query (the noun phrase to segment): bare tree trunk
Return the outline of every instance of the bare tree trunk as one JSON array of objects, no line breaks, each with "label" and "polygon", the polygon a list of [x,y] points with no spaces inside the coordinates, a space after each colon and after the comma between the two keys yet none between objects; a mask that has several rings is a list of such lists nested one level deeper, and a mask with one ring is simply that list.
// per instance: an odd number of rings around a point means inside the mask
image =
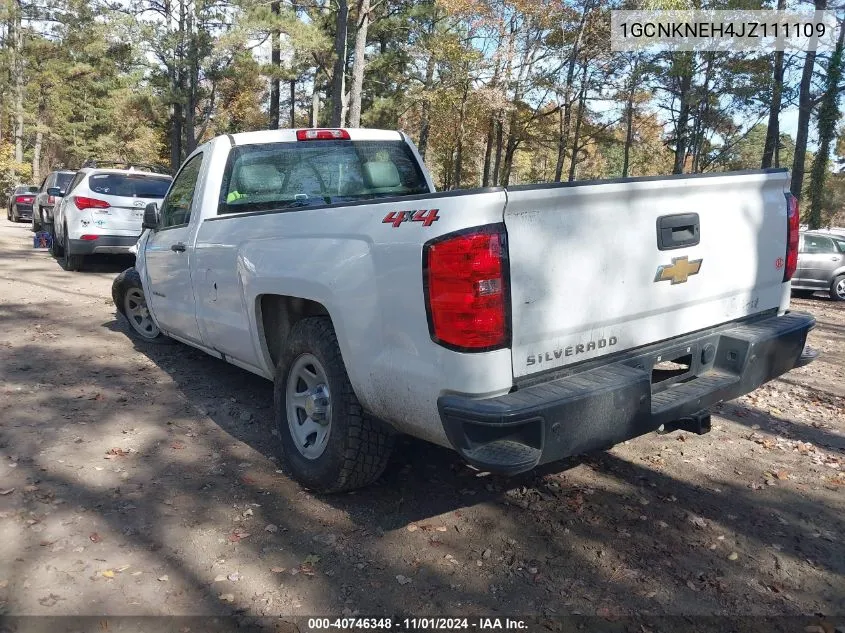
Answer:
[{"label": "bare tree trunk", "polygon": [[354,56],[352,71],[352,83],[350,96],[349,127],[360,127],[364,73],[366,63],[365,56],[370,8],[370,0],[358,0],[358,20],[355,43]]},{"label": "bare tree trunk", "polygon": [[503,122],[500,112],[495,124],[496,126],[496,148],[493,171],[491,183],[495,186],[500,184],[500,170],[502,155],[504,141],[503,136]]},{"label": "bare tree trunk", "polygon": [[574,83],[576,66],[580,50],[581,41],[585,25],[590,9],[589,3],[585,3],[575,40],[567,63],[567,73],[564,94],[563,112],[559,116],[558,156],[555,171],[555,182],[560,182],[562,178],[564,159],[565,161],[566,145],[569,135],[571,116],[572,100],[572,88]]},{"label": "bare tree trunk", "polygon": [[[816,51],[807,51],[803,69],[799,95],[799,113],[790,190],[793,195],[800,200],[802,191],[804,177],[806,153],[810,120],[812,112],[812,78],[815,65]],[[815,0],[815,9],[818,11],[826,9],[827,0]]]},{"label": "bare tree trunk", "polygon": [[290,127],[292,128],[296,127],[296,90],[297,82],[295,78],[289,81],[290,97]]},{"label": "bare tree trunk", "polygon": [[348,0],[338,0],[338,9],[336,21],[336,30],[334,48],[336,57],[333,70],[332,85],[332,110],[331,127],[342,127],[344,123],[345,89],[345,82],[348,18]]},{"label": "bare tree trunk", "polygon": [[456,145],[454,188],[460,188],[461,184],[463,157],[463,146],[464,126],[466,111],[466,104],[468,99],[469,89],[469,81],[464,83],[464,88],[459,111],[459,118]]},{"label": "bare tree trunk", "polygon": [[[430,129],[430,122],[429,120],[431,103],[427,93],[421,105],[421,112],[420,133],[417,145],[421,157],[425,160]],[[427,61],[426,70],[425,83],[424,88],[426,93],[432,88],[435,68],[435,59],[433,53]]]},{"label": "bare tree trunk", "polygon": [[311,110],[310,127],[319,127],[320,98],[317,83],[317,75],[315,71],[314,83],[313,84],[311,102]]},{"label": "bare tree trunk", "polygon": [[32,164],[32,170],[33,176],[31,181],[35,184],[40,184],[41,178],[41,157],[43,145],[43,133],[44,119],[46,112],[46,107],[45,98],[43,94],[39,98],[35,125],[36,133],[33,151]]},{"label": "bare tree trunk", "polygon": [[692,84],[692,71],[693,53],[688,52],[674,53],[673,65],[676,73],[680,75],[678,92],[677,96],[680,102],[678,118],[676,123],[675,138],[676,143],[673,169],[673,174],[682,174],[684,171],[686,155],[688,147],[688,130],[690,110],[690,95]]},{"label": "bare tree trunk", "polygon": [[495,119],[491,115],[488,126],[488,130],[485,147],[484,163],[483,167],[482,186],[485,187],[489,186],[491,173],[492,159],[492,151],[495,140]]},{"label": "bare tree trunk", "polygon": [[197,101],[197,94],[199,79],[199,52],[197,48],[197,39],[194,33],[196,15],[189,13],[187,17],[188,45],[188,65],[189,71],[187,93],[187,102],[185,112],[185,134],[186,138],[185,151],[186,155],[192,153],[198,144],[195,132],[195,128]]},{"label": "bare tree trunk", "polygon": [[13,52],[14,91],[14,125],[15,161],[19,163],[23,162],[24,109],[23,104],[24,83],[23,70],[23,44],[22,21],[22,6],[20,0],[15,0],[11,4],[14,13],[12,25],[13,30],[12,39]]},{"label": "bare tree trunk", "polygon": [[578,154],[578,144],[580,136],[580,131],[586,106],[586,96],[589,77],[586,59],[582,66],[582,80],[579,92],[578,107],[573,135],[573,142],[571,154],[570,168],[568,175],[568,181],[571,182],[575,180],[576,169]]},{"label": "bare tree trunk", "polygon": [[630,159],[630,151],[633,143],[633,139],[634,97],[634,83],[632,82],[630,91],[628,93],[627,98],[625,115],[626,125],[626,135],[624,147],[622,177],[628,177],[629,173]]},{"label": "bare tree trunk", "polygon": [[[270,97],[269,116],[271,129],[278,129],[280,124],[280,82],[279,73],[281,61],[281,53],[280,42],[281,34],[278,28],[274,27],[270,33],[271,45],[271,62]],[[280,0],[274,0],[270,3],[271,13],[274,19],[279,19],[280,13]]]},{"label": "bare tree trunk", "polygon": [[[761,164],[762,169],[772,167],[773,159],[780,141],[779,120],[782,99],[784,67],[784,52],[780,50],[775,52],[774,58],[772,91],[766,138]],[[786,0],[778,0],[777,9],[783,11],[786,7]]]}]

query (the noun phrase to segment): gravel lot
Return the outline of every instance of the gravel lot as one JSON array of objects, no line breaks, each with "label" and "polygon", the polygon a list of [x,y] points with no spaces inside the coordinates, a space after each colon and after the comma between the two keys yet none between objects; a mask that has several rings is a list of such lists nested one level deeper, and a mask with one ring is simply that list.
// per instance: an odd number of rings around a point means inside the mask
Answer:
[{"label": "gravel lot", "polygon": [[479,476],[448,451],[412,440],[404,441],[382,481],[365,491],[326,498],[311,495],[278,471],[270,428],[272,390],[269,382],[185,346],[152,346],[131,341],[110,300],[111,281],[131,260],[102,258],[86,273],[66,273],[46,252],[33,250],[28,225],[0,222],[0,614],[242,614],[258,616],[382,614],[597,615],[609,622],[634,614],[673,615],[845,614],[845,306],[822,298],[794,301],[794,308],[813,312],[819,321],[810,343],[822,351],[820,360],[715,411],[712,432],[702,438],[684,433],[646,436],[606,451],[517,478]]}]

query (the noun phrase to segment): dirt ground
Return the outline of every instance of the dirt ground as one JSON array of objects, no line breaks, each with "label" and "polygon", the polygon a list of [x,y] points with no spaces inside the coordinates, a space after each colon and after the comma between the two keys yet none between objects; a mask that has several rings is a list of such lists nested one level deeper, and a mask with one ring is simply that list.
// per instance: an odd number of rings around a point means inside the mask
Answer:
[{"label": "dirt ground", "polygon": [[372,488],[341,496],[315,497],[280,473],[270,429],[271,383],[183,345],[153,346],[131,341],[109,298],[112,280],[131,260],[102,258],[88,272],[66,273],[46,252],[33,249],[28,225],[0,222],[0,615],[245,614],[256,616],[415,614],[485,615],[518,614],[549,618],[565,614],[599,615],[609,622],[632,615],[845,615],[845,306],[821,297],[794,301],[794,308],[812,312],[819,321],[810,343],[823,353],[818,361],[714,411],[712,433],[701,437],[680,433],[642,437],[610,450],[514,479],[479,475],[449,451],[412,440],[404,441],[384,477]]}]

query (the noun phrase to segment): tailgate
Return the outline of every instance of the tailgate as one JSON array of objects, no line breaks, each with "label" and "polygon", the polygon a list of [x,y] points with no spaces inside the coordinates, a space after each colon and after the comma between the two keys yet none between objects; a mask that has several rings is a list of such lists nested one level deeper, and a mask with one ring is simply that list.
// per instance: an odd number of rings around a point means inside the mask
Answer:
[{"label": "tailgate", "polygon": [[98,227],[104,230],[126,231],[135,234],[141,234],[144,209],[148,203],[153,202],[160,205],[162,199],[154,198],[140,198],[125,196],[108,196],[108,200],[111,206],[105,209],[95,209],[94,217]]},{"label": "tailgate", "polygon": [[[721,175],[685,176],[615,182],[509,188],[505,219],[508,236],[511,277],[513,372],[519,377],[664,340],[781,306],[785,291],[782,279],[787,234],[785,193],[790,183],[787,170]],[[694,236],[689,228],[697,219],[699,243],[660,251],[657,236],[662,234],[667,246]]]}]

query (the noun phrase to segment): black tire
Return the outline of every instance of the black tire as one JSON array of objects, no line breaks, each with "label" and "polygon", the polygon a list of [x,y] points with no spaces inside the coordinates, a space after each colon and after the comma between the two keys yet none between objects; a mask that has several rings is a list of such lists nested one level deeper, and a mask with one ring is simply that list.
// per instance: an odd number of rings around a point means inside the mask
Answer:
[{"label": "black tire", "polygon": [[32,222],[31,230],[36,233],[42,230],[42,225],[40,219],[40,209],[37,213],[34,205],[33,207],[32,217],[31,224]]},{"label": "black tire", "polygon": [[832,282],[829,291],[830,298],[837,301],[845,301],[845,275],[838,275]]},{"label": "black tire", "polygon": [[62,247],[54,231],[54,227],[51,223],[47,228],[50,235],[50,252],[54,257],[59,258],[63,256],[64,252]]},{"label": "black tire", "polygon": [[[385,424],[364,412],[350,384],[332,324],[328,316],[302,319],[293,328],[281,353],[274,378],[275,427],[279,434],[282,461],[292,477],[306,487],[320,493],[336,493],[366,486],[377,480],[384,471],[394,445],[395,432]],[[295,361],[304,354],[310,354],[318,360],[325,372],[328,389],[331,394],[331,425],[324,451],[317,458],[309,459],[300,452],[288,423],[286,395],[288,378]]]},{"label": "black tire", "polygon": [[155,336],[147,336],[142,334],[132,325],[131,318],[127,313],[125,300],[127,293],[130,289],[138,289],[143,296],[143,288],[140,276],[136,269],[133,267],[122,271],[115,279],[112,286],[112,298],[118,313],[124,317],[127,321],[131,335],[137,340],[141,340],[147,343],[159,345],[170,345],[175,344],[175,340],[167,336],[156,329],[157,333]]},{"label": "black tire", "polygon": [[17,223],[20,221],[17,212],[16,207],[12,209],[11,216],[11,221]]},{"label": "black tire", "polygon": [[11,208],[9,207],[7,207],[7,221],[11,221]]},{"label": "black tire", "polygon": [[74,272],[83,270],[85,256],[78,254],[70,254],[67,239],[67,227],[65,224],[64,231],[62,248],[61,265],[65,270]]}]

